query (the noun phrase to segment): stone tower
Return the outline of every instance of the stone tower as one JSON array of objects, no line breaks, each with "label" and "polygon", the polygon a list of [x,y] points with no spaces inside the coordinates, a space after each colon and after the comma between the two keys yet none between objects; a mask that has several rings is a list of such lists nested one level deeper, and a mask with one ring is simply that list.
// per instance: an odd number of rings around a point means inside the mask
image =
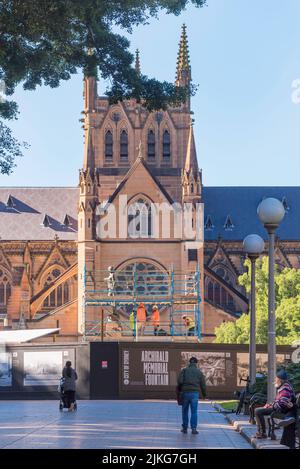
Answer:
[{"label": "stone tower", "polygon": [[[166,235],[165,230],[167,223],[165,215],[157,214],[155,226],[144,230],[132,214],[132,209],[137,203],[145,206],[149,220],[150,207],[159,206],[151,211],[150,219],[156,209],[169,212],[174,205],[182,209],[187,205],[191,206],[192,217],[189,223],[195,228],[196,205],[201,203],[202,183],[197,160],[190,109],[190,99],[178,107],[169,107],[166,111],[149,112],[133,99],[111,104],[106,96],[98,96],[96,72],[84,78],[84,124],[85,140],[84,161],[79,178],[80,191],[78,213],[78,297],[79,305],[78,310],[80,329],[83,330],[82,304],[84,267],[90,272],[106,271],[110,265],[121,272],[135,264],[146,270],[168,271],[172,266],[175,270],[186,271],[195,269],[198,264],[203,271],[203,244],[192,245],[192,238],[183,232],[179,235],[174,227],[173,214],[170,215],[170,232]],[[187,86],[191,80],[191,73],[186,28],[183,24],[180,40],[176,72],[176,86]],[[99,229],[99,224],[107,214],[109,206],[115,208],[116,220],[109,237]],[[140,54],[136,51],[135,69],[141,74]],[[134,224],[138,235],[132,236],[129,231],[130,222]],[[128,225],[124,226],[124,219]]]}]

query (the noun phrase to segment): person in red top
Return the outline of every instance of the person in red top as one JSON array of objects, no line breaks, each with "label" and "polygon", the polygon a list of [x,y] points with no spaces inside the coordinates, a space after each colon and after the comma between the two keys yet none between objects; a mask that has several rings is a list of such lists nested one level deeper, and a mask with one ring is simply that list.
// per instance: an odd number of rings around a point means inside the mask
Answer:
[{"label": "person in red top", "polygon": [[137,320],[138,332],[140,335],[144,334],[144,331],[146,320],[147,315],[146,310],[144,303],[140,303],[139,307],[137,308],[136,317],[137,315]]},{"label": "person in red top", "polygon": [[155,305],[152,307],[152,311],[151,318],[152,324],[154,328],[154,335],[156,336],[158,335],[158,331],[160,322],[160,314],[157,305]]},{"label": "person in red top", "polygon": [[286,414],[292,409],[296,401],[295,394],[292,385],[289,383],[288,378],[286,371],[283,369],[276,374],[275,384],[277,392],[274,402],[268,403],[263,407],[255,408],[255,414],[258,430],[256,434],[256,438],[261,439],[267,438],[266,430],[265,417],[271,414],[275,411]]}]

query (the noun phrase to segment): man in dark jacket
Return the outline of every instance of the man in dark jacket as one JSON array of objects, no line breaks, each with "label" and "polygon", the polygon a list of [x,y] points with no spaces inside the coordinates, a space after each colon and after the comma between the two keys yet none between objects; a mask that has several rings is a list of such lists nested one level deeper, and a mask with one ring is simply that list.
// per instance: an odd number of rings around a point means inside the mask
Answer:
[{"label": "man in dark jacket", "polygon": [[198,434],[197,427],[197,421],[198,403],[200,392],[201,392],[203,398],[206,399],[206,387],[205,378],[203,374],[197,366],[198,359],[192,356],[189,361],[189,366],[181,370],[181,371],[178,377],[178,385],[183,394],[182,415],[182,433],[187,433],[189,418],[189,408],[191,408],[191,414],[190,423],[192,431],[192,434]]}]

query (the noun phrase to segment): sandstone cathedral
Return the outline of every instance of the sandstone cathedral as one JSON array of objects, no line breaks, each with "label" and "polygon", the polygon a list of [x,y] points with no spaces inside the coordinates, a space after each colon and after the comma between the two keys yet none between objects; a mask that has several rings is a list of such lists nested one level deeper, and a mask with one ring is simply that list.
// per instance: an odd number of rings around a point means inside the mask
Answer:
[{"label": "sandstone cathedral", "polygon": [[[85,140],[83,165],[80,171],[78,187],[46,187],[0,188],[0,327],[7,329],[37,329],[58,328],[57,341],[81,341],[84,336],[85,315],[83,302],[86,271],[95,284],[96,272],[108,272],[111,266],[120,278],[138,269],[145,277],[160,279],[172,268],[176,272],[200,271],[201,312],[201,336],[203,341],[213,341],[215,327],[226,321],[234,321],[243,313],[248,311],[248,300],[245,292],[238,282],[238,277],[244,270],[243,239],[250,233],[258,233],[266,240],[267,236],[256,215],[256,208],[264,197],[275,197],[282,201],[287,214],[277,233],[276,246],[276,262],[282,267],[300,267],[300,235],[298,219],[300,212],[300,187],[208,187],[203,184],[202,173],[198,166],[189,99],[178,107],[170,107],[165,111],[149,112],[133,99],[111,105],[107,97],[98,95],[96,76],[87,76],[84,80],[84,124]],[[155,237],[150,223],[146,230],[141,223],[135,225],[140,236],[132,236],[118,225],[114,236],[102,237],[97,230],[99,207],[114,206],[119,221],[120,207],[126,195],[126,217],[129,223],[136,217],[136,205],[145,207],[146,219],[152,218],[151,207],[155,204],[180,207],[202,205],[204,211],[201,229],[204,242],[193,245],[185,234],[165,236],[161,225]],[[184,25],[181,32],[176,73],[176,85],[185,86],[192,80],[186,29]],[[106,321],[101,315],[97,309],[93,312],[94,322]],[[136,71],[141,72],[138,53],[136,59]],[[131,312],[123,307],[123,319]],[[205,155],[201,155],[201,164],[205,165]]]}]

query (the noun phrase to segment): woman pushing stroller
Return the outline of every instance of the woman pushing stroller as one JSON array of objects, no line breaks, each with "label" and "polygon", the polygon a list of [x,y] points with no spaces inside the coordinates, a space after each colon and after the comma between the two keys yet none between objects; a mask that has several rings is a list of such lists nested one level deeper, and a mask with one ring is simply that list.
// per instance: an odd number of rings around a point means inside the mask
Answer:
[{"label": "woman pushing stroller", "polygon": [[76,372],[72,367],[71,361],[67,361],[62,373],[62,376],[64,380],[64,385],[63,383],[65,402],[69,412],[73,411],[74,409],[75,399],[76,385],[76,381],[78,377]]}]

